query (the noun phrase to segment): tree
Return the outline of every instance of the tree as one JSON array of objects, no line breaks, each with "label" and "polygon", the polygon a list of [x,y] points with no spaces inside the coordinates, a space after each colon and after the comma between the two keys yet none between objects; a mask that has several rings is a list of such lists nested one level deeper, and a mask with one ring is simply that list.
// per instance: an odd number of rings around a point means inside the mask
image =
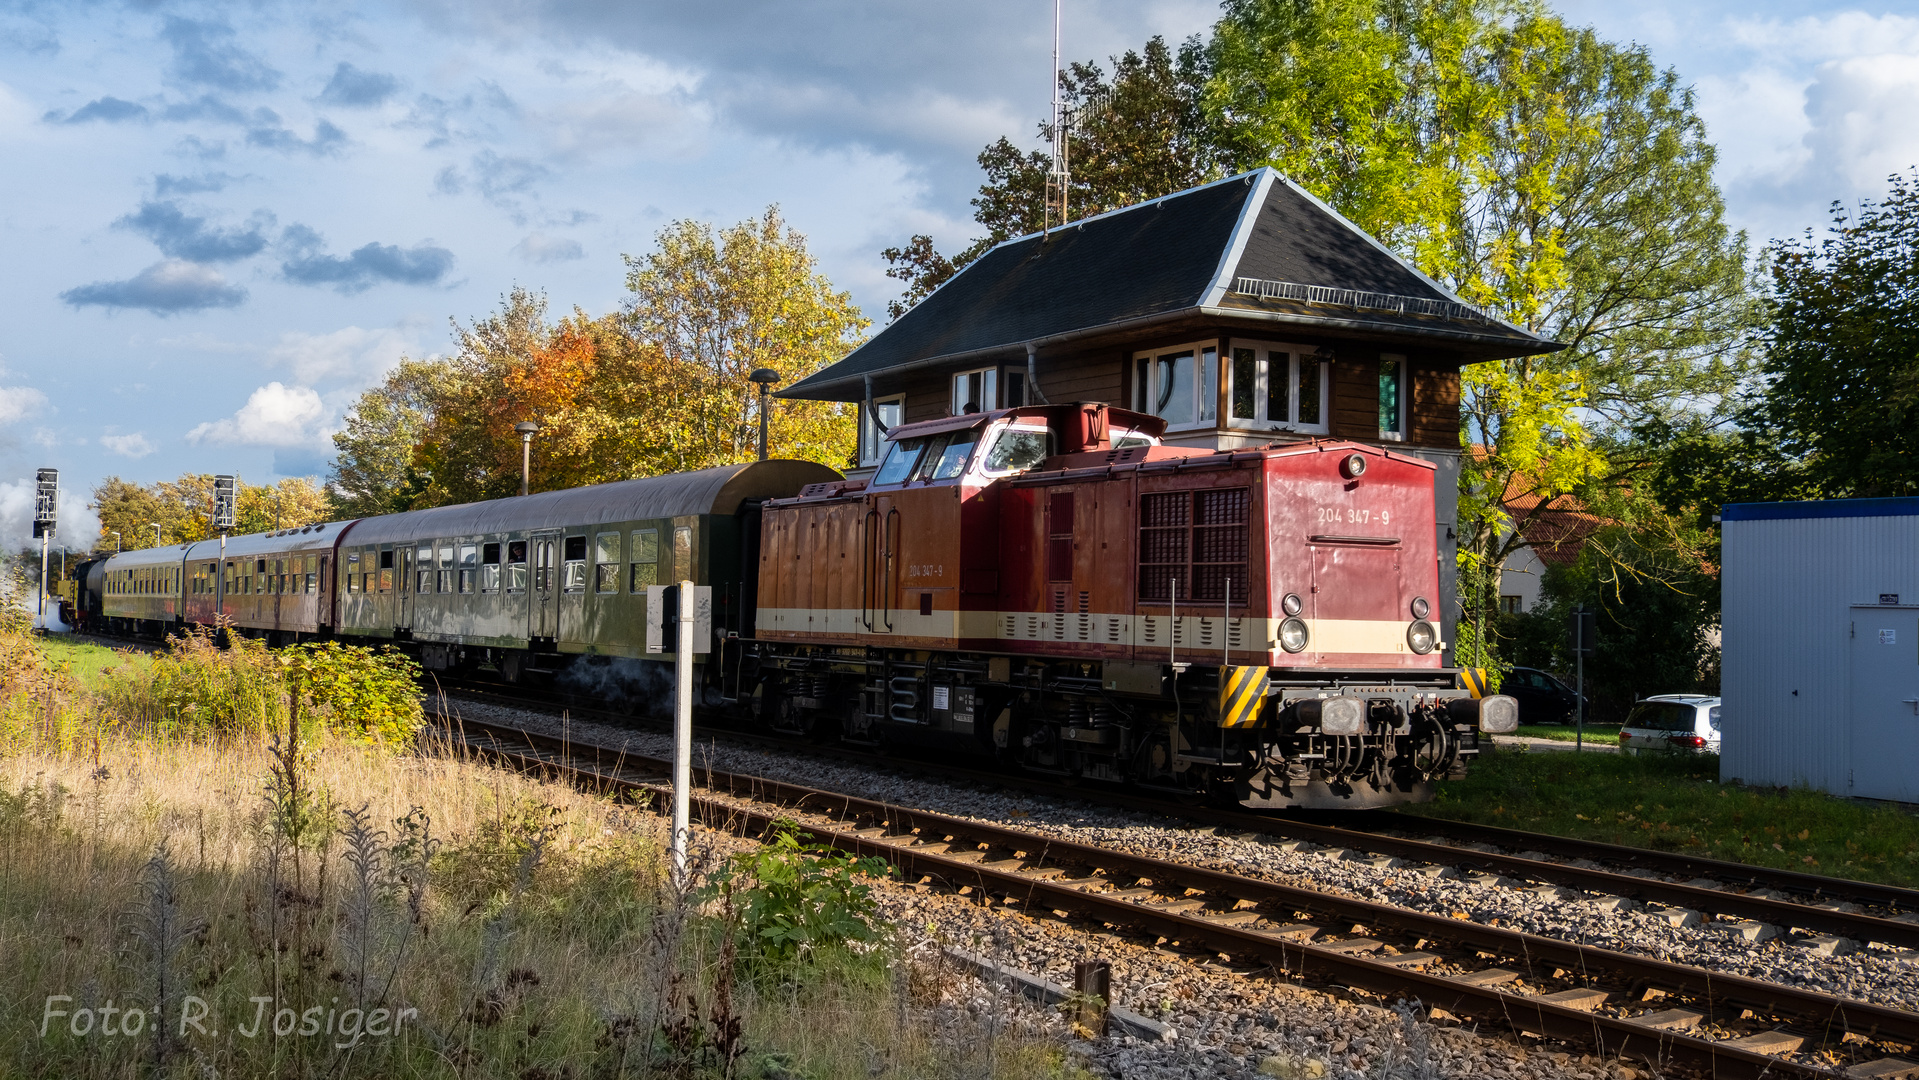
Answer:
[{"label": "tree", "polygon": [[364,391],[345,417],[345,428],[331,436],[337,452],[328,480],[339,517],[351,518],[392,513],[408,509],[424,493],[425,478],[414,466],[413,450],[422,437],[433,406],[432,392],[437,380],[446,376],[448,364],[404,358],[379,386]]},{"label": "tree", "polygon": [[[1096,63],[1072,63],[1059,77],[1070,125],[1067,209],[1071,219],[1084,218],[1166,195],[1225,175],[1229,164],[1220,154],[1201,101],[1206,75],[1206,53],[1198,39],[1187,40],[1176,53],[1157,35],[1139,51],[1112,58],[1112,78]],[[1042,230],[1047,220],[1047,177],[1052,165],[1049,154],[1022,151],[1004,136],[982,150],[977,159],[987,179],[971,203],[986,234],[949,260],[933,249],[931,237],[916,234],[906,246],[884,250],[889,275],[908,285],[902,298],[889,304],[889,314],[896,319],[971,261],[1000,241]],[[1051,121],[1038,125],[1039,138],[1051,143]]]},{"label": "tree", "polygon": [[1810,231],[1801,239],[1777,242],[1770,247],[1773,283],[1762,396],[1751,418],[1755,424],[1778,434],[1783,452],[1799,462],[1809,484],[1829,497],[1904,496],[1919,493],[1919,368],[1919,169],[1889,178],[1890,192],[1881,202],[1865,202],[1851,215],[1835,203],[1830,235],[1815,244]]},{"label": "tree", "polygon": [[[648,380],[665,396],[655,400],[649,425],[620,433],[648,451],[642,456],[657,471],[676,471],[747,460],[757,453],[759,387],[747,378],[758,367],[772,368],[789,384],[836,361],[857,345],[869,324],[849,297],[818,272],[801,233],[786,227],[775,206],[762,216],[715,233],[707,224],[680,220],[658,233],[655,250],[644,256],[627,256],[629,296],[618,325],[642,356],[651,349],[668,378]],[[852,409],[839,403],[778,402],[769,418],[770,440],[786,455],[840,466],[853,459],[856,435]]]},{"label": "tree", "polygon": [[[197,542],[218,535],[211,522],[214,475],[188,473],[176,479],[142,486],[111,475],[94,488],[90,504],[101,520],[101,534],[89,541],[112,546],[111,533],[120,532],[120,545],[125,551],[156,547],[154,523],[161,525],[161,545]],[[325,489],[304,478],[287,478],[274,485],[237,484],[235,534],[267,531],[276,528],[293,528],[333,519],[333,507]]]},{"label": "tree", "polygon": [[1725,415],[1746,358],[1742,348],[1756,316],[1742,237],[1729,232],[1711,172],[1716,156],[1677,73],[1657,70],[1645,50],[1608,43],[1527,3],[1478,0],[1231,0],[1215,33],[1207,103],[1223,141],[1241,161],[1273,163],[1473,304],[1568,348],[1563,353],[1469,366],[1462,382],[1464,436],[1473,449],[1461,474],[1461,598],[1483,612],[1496,602],[1498,567],[1524,543],[1524,525],[1510,510],[1517,495],[1543,512],[1616,470],[1644,467],[1642,459],[1609,457],[1601,448],[1628,448],[1635,429]]}]

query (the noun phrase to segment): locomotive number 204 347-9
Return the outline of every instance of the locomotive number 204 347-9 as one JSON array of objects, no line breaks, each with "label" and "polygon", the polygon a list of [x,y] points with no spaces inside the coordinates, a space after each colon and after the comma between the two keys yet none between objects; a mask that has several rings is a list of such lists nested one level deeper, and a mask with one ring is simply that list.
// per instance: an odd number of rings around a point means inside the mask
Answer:
[{"label": "locomotive number 204 347-9", "polygon": [[1390,511],[1383,510],[1375,512],[1369,509],[1346,507],[1319,507],[1317,511],[1317,521],[1321,524],[1369,524],[1375,522],[1382,525],[1390,524]]}]

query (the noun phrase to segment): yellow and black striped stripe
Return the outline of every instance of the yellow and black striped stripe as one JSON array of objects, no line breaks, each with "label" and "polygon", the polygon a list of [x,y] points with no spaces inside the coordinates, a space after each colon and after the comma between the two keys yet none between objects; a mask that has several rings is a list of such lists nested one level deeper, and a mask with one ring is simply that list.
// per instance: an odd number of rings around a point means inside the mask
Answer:
[{"label": "yellow and black striped stripe", "polygon": [[1467,668],[1460,671],[1458,677],[1461,687],[1469,690],[1473,699],[1482,698],[1488,694],[1489,678],[1485,669],[1477,668]]},{"label": "yellow and black striped stripe", "polygon": [[1219,718],[1221,727],[1248,727],[1258,722],[1261,716],[1260,707],[1268,691],[1270,680],[1270,670],[1264,666],[1229,667],[1220,668]]}]

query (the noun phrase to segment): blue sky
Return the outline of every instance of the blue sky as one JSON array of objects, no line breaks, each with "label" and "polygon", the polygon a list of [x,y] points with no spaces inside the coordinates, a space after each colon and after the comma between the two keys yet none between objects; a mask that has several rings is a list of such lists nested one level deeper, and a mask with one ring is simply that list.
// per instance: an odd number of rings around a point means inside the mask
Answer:
[{"label": "blue sky", "polygon": [[[778,202],[833,279],[873,316],[895,292],[876,251],[922,231],[950,250],[970,240],[977,149],[1003,133],[1028,141],[1049,97],[1050,2],[990,0],[967,4],[488,0],[292,5],[264,0],[249,5],[0,3],[0,297],[0,540],[23,534],[34,467],[62,468],[68,536],[82,535],[84,493],[110,473],[143,482],[195,471],[237,471],[249,482],[323,472],[342,409],[401,356],[445,350],[449,319],[484,315],[513,284],[545,288],[556,307],[609,311],[623,294],[622,253],[644,253],[657,229],[680,217],[731,224]],[[1734,222],[1757,240],[1824,225],[1827,203],[1876,196],[1887,173],[1919,163],[1919,12],[1914,5],[1826,7],[1809,4],[1572,0],[1561,11],[1615,39],[1641,42],[1690,82],[1721,151],[1720,174]],[[1068,0],[1067,54],[1102,58],[1159,33],[1175,39],[1206,29],[1218,9],[1200,0]]]}]

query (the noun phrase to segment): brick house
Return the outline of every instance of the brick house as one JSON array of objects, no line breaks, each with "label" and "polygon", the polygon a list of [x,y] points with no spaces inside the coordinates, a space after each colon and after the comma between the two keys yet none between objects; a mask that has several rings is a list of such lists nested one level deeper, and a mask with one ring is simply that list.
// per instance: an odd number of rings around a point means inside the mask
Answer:
[{"label": "brick house", "polygon": [[1370,443],[1435,462],[1442,596],[1453,596],[1453,530],[1460,453],[1460,369],[1466,364],[1553,351],[1563,347],[1473,309],[1287,178],[1264,168],[995,246],[846,358],[779,392],[779,397],[860,403],[860,477],[876,463],[881,428],[964,412],[1046,402],[1097,401],[1158,415],[1168,421],[1167,443],[1227,449],[1328,437]]}]

